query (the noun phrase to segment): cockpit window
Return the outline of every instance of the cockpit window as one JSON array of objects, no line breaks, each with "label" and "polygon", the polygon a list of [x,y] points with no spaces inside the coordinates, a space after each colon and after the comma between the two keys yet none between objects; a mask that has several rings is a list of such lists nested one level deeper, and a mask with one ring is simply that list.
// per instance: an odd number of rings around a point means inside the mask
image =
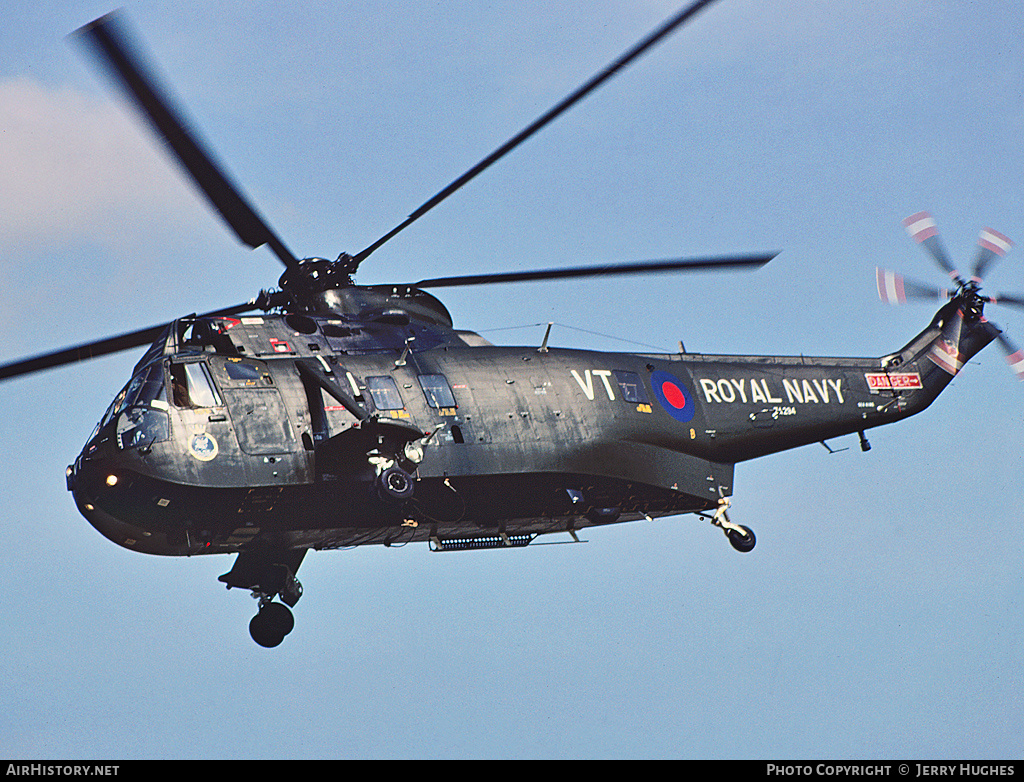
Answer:
[{"label": "cockpit window", "polygon": [[143,370],[136,374],[126,388],[125,396],[116,408],[115,413],[127,408],[137,406],[149,406],[161,397],[164,386],[163,367],[158,363]]},{"label": "cockpit window", "polygon": [[139,390],[138,394],[129,404],[136,406],[161,406],[166,408],[166,402],[164,398],[164,376],[162,364],[158,363],[151,366]]},{"label": "cockpit window", "polygon": [[157,363],[141,370],[132,379],[118,394],[105,413],[100,423],[101,427],[111,420],[116,415],[129,407],[138,406],[150,406],[162,396],[164,386],[163,369],[161,364]]},{"label": "cockpit window", "polygon": [[378,410],[399,410],[404,409],[404,404],[394,379],[389,376],[366,377],[366,385],[375,405]]},{"label": "cockpit window", "polygon": [[169,439],[170,433],[168,414],[160,410],[138,407],[132,407],[119,417],[116,429],[116,441],[119,448],[123,449],[141,446],[148,446],[156,442]]},{"label": "cockpit window", "polygon": [[118,396],[118,401],[113,412],[115,415],[121,412],[131,404],[131,400],[137,395],[145,377],[145,373],[140,373],[134,377]]},{"label": "cockpit window", "polygon": [[171,335],[174,325],[173,323],[165,327],[161,333],[148,349],[136,366],[136,370],[153,362],[166,353],[168,339]]},{"label": "cockpit window", "polygon": [[101,427],[105,426],[123,406],[124,401],[126,398],[129,390],[130,384],[120,391],[106,411],[99,425]]},{"label": "cockpit window", "polygon": [[233,355],[238,352],[228,335],[228,330],[239,323],[237,319],[222,317],[201,318],[193,322],[182,320],[177,322],[181,328],[180,337],[180,344],[206,348],[211,347],[218,353]]},{"label": "cockpit window", "polygon": [[116,441],[120,448],[148,445],[169,438],[169,421],[165,411],[168,406],[163,396],[165,384],[162,363],[158,362],[140,368],[130,382],[119,392],[90,437],[90,441],[96,437],[102,427],[117,418]]},{"label": "cockpit window", "polygon": [[171,363],[170,368],[172,391],[172,401],[175,406],[185,408],[198,408],[223,406],[223,404],[204,363],[199,362],[181,364]]}]

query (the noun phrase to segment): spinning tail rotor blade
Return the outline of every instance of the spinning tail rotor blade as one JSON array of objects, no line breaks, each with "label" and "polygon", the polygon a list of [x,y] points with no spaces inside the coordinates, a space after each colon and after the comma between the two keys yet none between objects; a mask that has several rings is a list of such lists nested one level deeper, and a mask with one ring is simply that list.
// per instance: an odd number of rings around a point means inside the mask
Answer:
[{"label": "spinning tail rotor blade", "polygon": [[903,223],[908,233],[918,244],[922,245],[941,268],[960,286],[964,282],[960,274],[952,263],[938,234],[936,223],[928,212],[919,212],[905,219]]},{"label": "spinning tail rotor blade", "polygon": [[[880,298],[887,303],[900,304],[911,298],[936,298],[942,301],[956,298],[962,300],[955,314],[947,319],[939,336],[935,338],[928,352],[928,359],[951,375],[956,375],[963,366],[963,357],[959,348],[961,336],[965,321],[964,306],[971,307],[972,317],[984,319],[979,308],[974,312],[974,307],[985,303],[1002,304],[1024,308],[1024,296],[1014,295],[985,296],[980,293],[980,286],[984,274],[993,261],[1005,255],[1013,245],[1012,241],[1002,234],[990,228],[982,229],[978,241],[979,251],[974,264],[970,283],[964,280],[951,262],[939,238],[934,220],[928,212],[919,212],[903,221],[909,234],[931,254],[933,258],[958,286],[956,290],[945,290],[909,280],[898,274],[881,268],[876,269],[876,279]],[[1020,380],[1024,381],[1024,353],[1001,330],[996,337],[1006,354],[1008,363]]]},{"label": "spinning tail rotor blade", "polygon": [[942,289],[912,280],[892,271],[876,267],[876,280],[879,297],[884,302],[891,304],[903,304],[909,299],[919,299],[936,300],[942,302],[948,301],[953,293],[947,289]]},{"label": "spinning tail rotor blade", "polygon": [[72,35],[92,52],[142,112],[158,135],[166,142],[179,162],[242,242],[253,248],[267,244],[289,269],[297,265],[297,260],[248,202],[239,189],[222,170],[180,111],[176,110],[167,92],[160,87],[157,79],[145,65],[141,49],[132,39],[125,22],[118,13],[112,13],[102,17],[83,27]]},{"label": "spinning tail rotor blade", "polygon": [[989,228],[985,228],[981,231],[978,242],[979,250],[972,273],[972,277],[977,283],[981,281],[988,266],[997,258],[1003,257],[1013,245],[1012,241],[1000,233]]},{"label": "spinning tail rotor blade", "polygon": [[1008,295],[1000,294],[989,298],[988,297],[987,301],[994,304],[1013,306],[1013,307],[1024,308],[1024,297],[1017,295]]},{"label": "spinning tail rotor blade", "polygon": [[1017,376],[1019,380],[1024,381],[1024,354],[1004,333],[1000,333],[997,338],[1006,354],[1006,359],[1011,369]]}]

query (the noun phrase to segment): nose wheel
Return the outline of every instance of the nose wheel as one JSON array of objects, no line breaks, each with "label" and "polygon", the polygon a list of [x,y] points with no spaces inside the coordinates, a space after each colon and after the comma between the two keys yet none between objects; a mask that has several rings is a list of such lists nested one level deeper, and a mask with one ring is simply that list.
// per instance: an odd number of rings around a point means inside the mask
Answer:
[{"label": "nose wheel", "polygon": [[[229,589],[240,588],[251,590],[252,597],[258,600],[259,610],[249,623],[249,629],[252,639],[261,646],[269,648],[278,646],[293,629],[295,622],[290,607],[294,607],[302,594],[302,585],[294,575],[305,555],[306,549],[276,549],[265,546],[255,546],[249,550],[240,552],[230,572],[218,577]],[[281,602],[274,602],[275,597],[279,597]]]},{"label": "nose wheel", "polygon": [[756,538],[752,530],[747,526],[735,524],[729,520],[727,511],[731,503],[727,497],[721,497],[719,501],[719,506],[711,520],[712,524],[722,529],[733,548],[743,553],[751,552],[756,544]]},{"label": "nose wheel", "polygon": [[287,634],[291,632],[294,627],[294,616],[288,607],[281,603],[267,601],[261,605],[259,612],[254,616],[249,625],[250,634],[254,641],[261,646],[269,648],[278,646]]}]

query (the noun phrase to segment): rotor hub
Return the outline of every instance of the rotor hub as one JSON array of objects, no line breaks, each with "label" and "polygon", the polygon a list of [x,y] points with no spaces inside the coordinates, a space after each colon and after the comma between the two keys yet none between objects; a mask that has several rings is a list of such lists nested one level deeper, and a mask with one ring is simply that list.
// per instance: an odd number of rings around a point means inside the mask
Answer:
[{"label": "rotor hub", "polygon": [[284,272],[278,281],[281,289],[289,293],[298,301],[304,303],[311,297],[328,290],[353,287],[351,256],[343,253],[337,260],[333,261],[317,257],[303,258]]}]

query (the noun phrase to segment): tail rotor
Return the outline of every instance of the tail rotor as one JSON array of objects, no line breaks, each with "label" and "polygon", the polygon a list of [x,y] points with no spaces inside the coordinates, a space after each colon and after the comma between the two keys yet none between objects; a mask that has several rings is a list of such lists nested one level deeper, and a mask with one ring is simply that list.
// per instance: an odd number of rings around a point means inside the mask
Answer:
[{"label": "tail rotor", "polygon": [[[918,212],[904,220],[903,224],[909,234],[947,275],[955,287],[941,288],[907,278],[895,272],[880,268],[876,268],[876,282],[880,300],[890,304],[903,304],[910,300],[926,300],[946,302],[958,299],[962,302],[956,315],[948,320],[928,355],[931,360],[951,374],[956,374],[962,365],[959,349],[960,336],[963,328],[966,310],[973,317],[984,319],[982,310],[985,303],[999,304],[1024,308],[1024,296],[999,294],[995,296],[981,295],[981,286],[984,276],[994,262],[1006,255],[1014,244],[1010,239],[992,228],[984,228],[979,234],[978,251],[969,280],[965,279],[950,258],[940,237],[935,220],[929,212]],[[998,338],[1013,372],[1024,382],[1024,353],[1001,331]]]}]

